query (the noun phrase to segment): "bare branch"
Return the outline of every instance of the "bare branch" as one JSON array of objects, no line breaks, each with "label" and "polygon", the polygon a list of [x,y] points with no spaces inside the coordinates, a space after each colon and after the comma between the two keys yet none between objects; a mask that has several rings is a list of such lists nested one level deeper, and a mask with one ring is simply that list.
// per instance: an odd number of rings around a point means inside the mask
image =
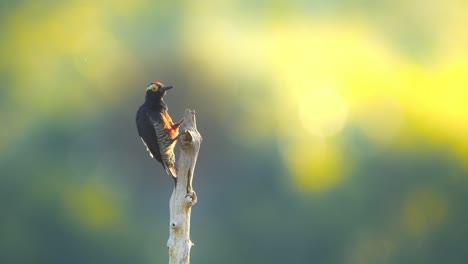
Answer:
[{"label": "bare branch", "polygon": [[190,261],[190,250],[193,245],[190,239],[190,226],[191,208],[197,201],[197,197],[195,192],[192,187],[193,175],[197,160],[198,154],[202,140],[202,138],[197,129],[195,115],[195,111],[186,110],[184,117],[184,122],[180,130],[179,144],[180,148],[179,155],[176,166],[177,170],[177,180],[176,185],[170,199],[170,236],[167,245],[169,252],[170,264],[188,264]]}]

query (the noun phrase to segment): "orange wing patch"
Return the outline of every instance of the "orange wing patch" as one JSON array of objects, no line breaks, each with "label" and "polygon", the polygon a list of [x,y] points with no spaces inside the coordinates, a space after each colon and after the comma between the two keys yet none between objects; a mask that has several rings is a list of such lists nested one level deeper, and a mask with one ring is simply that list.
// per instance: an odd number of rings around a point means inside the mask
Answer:
[{"label": "orange wing patch", "polygon": [[161,115],[162,116],[162,120],[164,127],[164,129],[168,131],[171,138],[174,139],[178,134],[178,126],[174,124],[168,112],[166,112]]}]

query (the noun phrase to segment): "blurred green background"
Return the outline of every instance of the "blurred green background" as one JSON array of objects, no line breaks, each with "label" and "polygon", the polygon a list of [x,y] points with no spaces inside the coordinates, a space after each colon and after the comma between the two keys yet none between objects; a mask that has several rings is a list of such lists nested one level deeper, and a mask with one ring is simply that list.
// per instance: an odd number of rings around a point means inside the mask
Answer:
[{"label": "blurred green background", "polygon": [[186,108],[196,109],[199,130],[204,138],[194,179],[199,201],[192,213],[192,263],[401,263],[466,263],[468,256],[468,49],[468,1],[403,1],[316,0],[312,1],[148,1],[39,1],[26,0],[0,2],[0,118],[2,125],[0,132],[0,263],[167,263],[168,205],[172,183],[159,164],[150,159],[137,134],[134,119],[148,83],[156,80],[176,86],[165,96],[173,119],[178,121]]}]

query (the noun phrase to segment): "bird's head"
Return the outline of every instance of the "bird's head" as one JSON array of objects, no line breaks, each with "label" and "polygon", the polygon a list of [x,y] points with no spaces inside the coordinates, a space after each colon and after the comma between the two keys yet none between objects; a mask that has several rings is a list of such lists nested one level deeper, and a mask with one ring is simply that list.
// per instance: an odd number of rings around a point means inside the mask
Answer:
[{"label": "bird's head", "polygon": [[150,83],[146,90],[146,97],[152,100],[161,100],[164,96],[167,90],[168,90],[174,87],[172,86],[165,86],[160,82],[157,81]]}]

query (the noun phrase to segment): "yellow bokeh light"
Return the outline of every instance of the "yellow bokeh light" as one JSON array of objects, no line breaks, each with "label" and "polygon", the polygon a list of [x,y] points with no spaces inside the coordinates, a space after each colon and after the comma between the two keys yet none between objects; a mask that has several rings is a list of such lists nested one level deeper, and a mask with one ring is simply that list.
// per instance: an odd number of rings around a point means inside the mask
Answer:
[{"label": "yellow bokeh light", "polygon": [[64,198],[65,208],[70,215],[80,224],[88,228],[99,229],[104,229],[111,228],[119,223],[121,215],[116,203],[115,198],[110,191],[106,189],[101,185],[94,182],[86,185],[81,188],[75,188],[64,193]]},{"label": "yellow bokeh light", "polygon": [[336,90],[329,88],[313,88],[305,94],[302,99],[299,106],[299,116],[300,114],[302,124],[308,132],[320,137],[325,137],[334,135],[340,131],[344,127],[348,112],[347,105],[344,99]]},{"label": "yellow bokeh light", "polygon": [[406,231],[411,235],[420,236],[425,234],[444,224],[448,216],[448,202],[442,194],[432,190],[422,189],[424,190],[418,190],[410,194],[403,208],[402,216],[403,216],[402,222]]},{"label": "yellow bokeh light", "polygon": [[362,110],[356,113],[356,118],[358,123],[369,138],[379,143],[390,143],[399,133],[404,123],[404,114],[398,102],[389,98],[376,98],[364,106]]},{"label": "yellow bokeh light", "polygon": [[331,143],[320,140],[316,141],[315,140],[300,144],[294,143],[283,146],[284,151],[283,152],[288,168],[297,184],[300,189],[305,190],[319,192],[326,191],[338,184],[342,177],[343,166],[341,154],[339,148]]}]

